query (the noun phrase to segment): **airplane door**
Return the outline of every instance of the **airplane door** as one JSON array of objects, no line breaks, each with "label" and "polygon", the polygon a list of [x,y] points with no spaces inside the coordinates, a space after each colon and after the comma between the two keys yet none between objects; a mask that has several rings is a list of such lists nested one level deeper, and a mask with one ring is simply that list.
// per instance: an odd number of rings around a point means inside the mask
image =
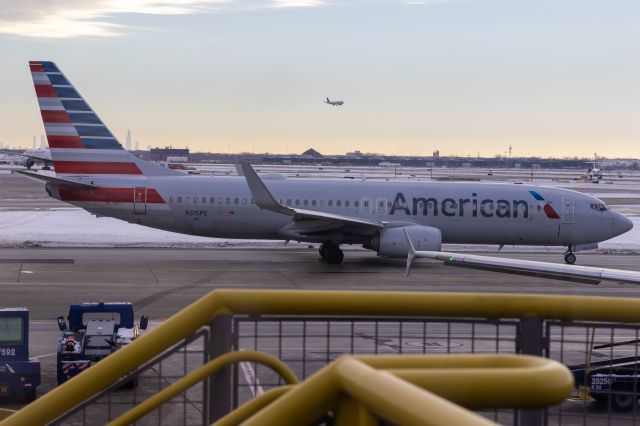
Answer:
[{"label": "airplane door", "polygon": [[361,210],[362,214],[366,215],[370,215],[372,212],[372,199],[370,198],[362,198],[361,203]]},{"label": "airplane door", "polygon": [[562,224],[574,224],[574,198],[570,197],[562,197],[563,206],[562,211]]},{"label": "airplane door", "polygon": [[376,199],[376,214],[380,216],[388,214],[387,213],[387,200],[383,198],[380,198]]},{"label": "airplane door", "polygon": [[147,187],[135,187],[134,190],[134,214],[146,214],[146,209]]}]

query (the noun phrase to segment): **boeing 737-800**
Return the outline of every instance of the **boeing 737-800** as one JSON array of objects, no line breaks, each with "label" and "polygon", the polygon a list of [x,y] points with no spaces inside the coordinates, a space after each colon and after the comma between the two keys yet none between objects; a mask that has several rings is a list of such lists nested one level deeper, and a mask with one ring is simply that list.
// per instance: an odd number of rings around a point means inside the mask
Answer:
[{"label": "boeing 737-800", "polygon": [[260,178],[248,163],[241,164],[244,176],[220,177],[187,175],[137,158],[125,150],[54,63],[34,60],[30,67],[55,170],[55,176],[25,171],[20,173],[46,181],[46,189],[50,196],[78,206],[98,216],[107,216],[146,226],[180,233],[223,238],[294,240],[321,244],[320,254],[327,262],[337,264],[344,260],[340,244],[359,244],[384,257],[405,257],[413,252],[439,252],[442,243],[561,246],[568,247],[565,259],[568,264],[575,261],[574,248],[582,246],[592,246],[630,230],[633,222],[610,209],[599,199],[570,190],[538,186],[485,183],[344,181],[320,179],[279,179],[275,177]]}]

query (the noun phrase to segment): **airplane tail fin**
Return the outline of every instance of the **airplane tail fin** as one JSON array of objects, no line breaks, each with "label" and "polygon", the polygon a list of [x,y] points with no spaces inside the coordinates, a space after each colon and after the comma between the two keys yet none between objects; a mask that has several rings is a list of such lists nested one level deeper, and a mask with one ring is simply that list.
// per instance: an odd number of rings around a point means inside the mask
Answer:
[{"label": "airplane tail fin", "polygon": [[326,103],[330,103],[331,102],[329,98],[327,96],[326,101]]},{"label": "airplane tail fin", "polygon": [[181,173],[140,159],[127,152],[60,70],[52,61],[30,61],[29,64],[49,146],[51,150],[52,162],[57,175],[68,175],[72,176],[85,175],[142,175],[151,176],[180,174]]}]

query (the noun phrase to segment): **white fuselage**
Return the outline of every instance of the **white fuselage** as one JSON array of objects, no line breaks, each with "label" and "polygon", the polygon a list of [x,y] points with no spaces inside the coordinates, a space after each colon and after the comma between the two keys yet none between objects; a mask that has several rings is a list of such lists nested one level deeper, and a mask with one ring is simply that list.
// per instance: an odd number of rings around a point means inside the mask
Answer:
[{"label": "white fuselage", "polygon": [[[630,230],[630,221],[623,216],[611,211],[598,199],[578,192],[557,188],[509,184],[475,183],[369,181],[302,179],[265,179],[265,184],[280,204],[296,208],[378,220],[385,223],[416,224],[441,229],[443,243],[540,245],[565,246],[596,243]],[[213,237],[248,239],[285,239],[319,242],[329,239],[346,243],[366,244],[368,236],[344,234],[340,232],[297,237],[286,232],[292,220],[290,216],[260,209],[253,203],[248,185],[244,177],[216,177],[183,175],[155,177],[92,177],[100,187],[129,189],[137,200],[132,202],[107,195],[94,201],[88,193],[78,195],[78,191],[61,192],[54,186],[49,189],[53,196],[79,206],[98,215],[114,217],[147,226],[181,233]]]}]

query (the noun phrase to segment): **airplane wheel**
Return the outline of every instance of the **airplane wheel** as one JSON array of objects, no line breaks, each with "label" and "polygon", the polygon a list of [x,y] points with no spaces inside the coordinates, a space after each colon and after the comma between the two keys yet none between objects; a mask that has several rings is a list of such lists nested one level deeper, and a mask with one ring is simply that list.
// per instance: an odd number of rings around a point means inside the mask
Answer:
[{"label": "airplane wheel", "polygon": [[325,250],[325,256],[322,256],[326,262],[330,264],[341,264],[344,258],[344,252],[339,248],[339,245],[331,243],[327,243]]},{"label": "airplane wheel", "polygon": [[575,254],[574,254],[570,252],[566,253],[564,257],[565,263],[572,265],[576,262],[576,258]]},{"label": "airplane wheel", "polygon": [[25,164],[25,167],[26,165],[27,169],[31,169],[31,167],[36,163],[33,160],[29,159],[28,159]]},{"label": "airplane wheel", "polygon": [[319,249],[319,253],[322,258],[325,259],[326,259],[328,248],[330,245],[330,243],[324,242],[326,243],[322,243]]}]

